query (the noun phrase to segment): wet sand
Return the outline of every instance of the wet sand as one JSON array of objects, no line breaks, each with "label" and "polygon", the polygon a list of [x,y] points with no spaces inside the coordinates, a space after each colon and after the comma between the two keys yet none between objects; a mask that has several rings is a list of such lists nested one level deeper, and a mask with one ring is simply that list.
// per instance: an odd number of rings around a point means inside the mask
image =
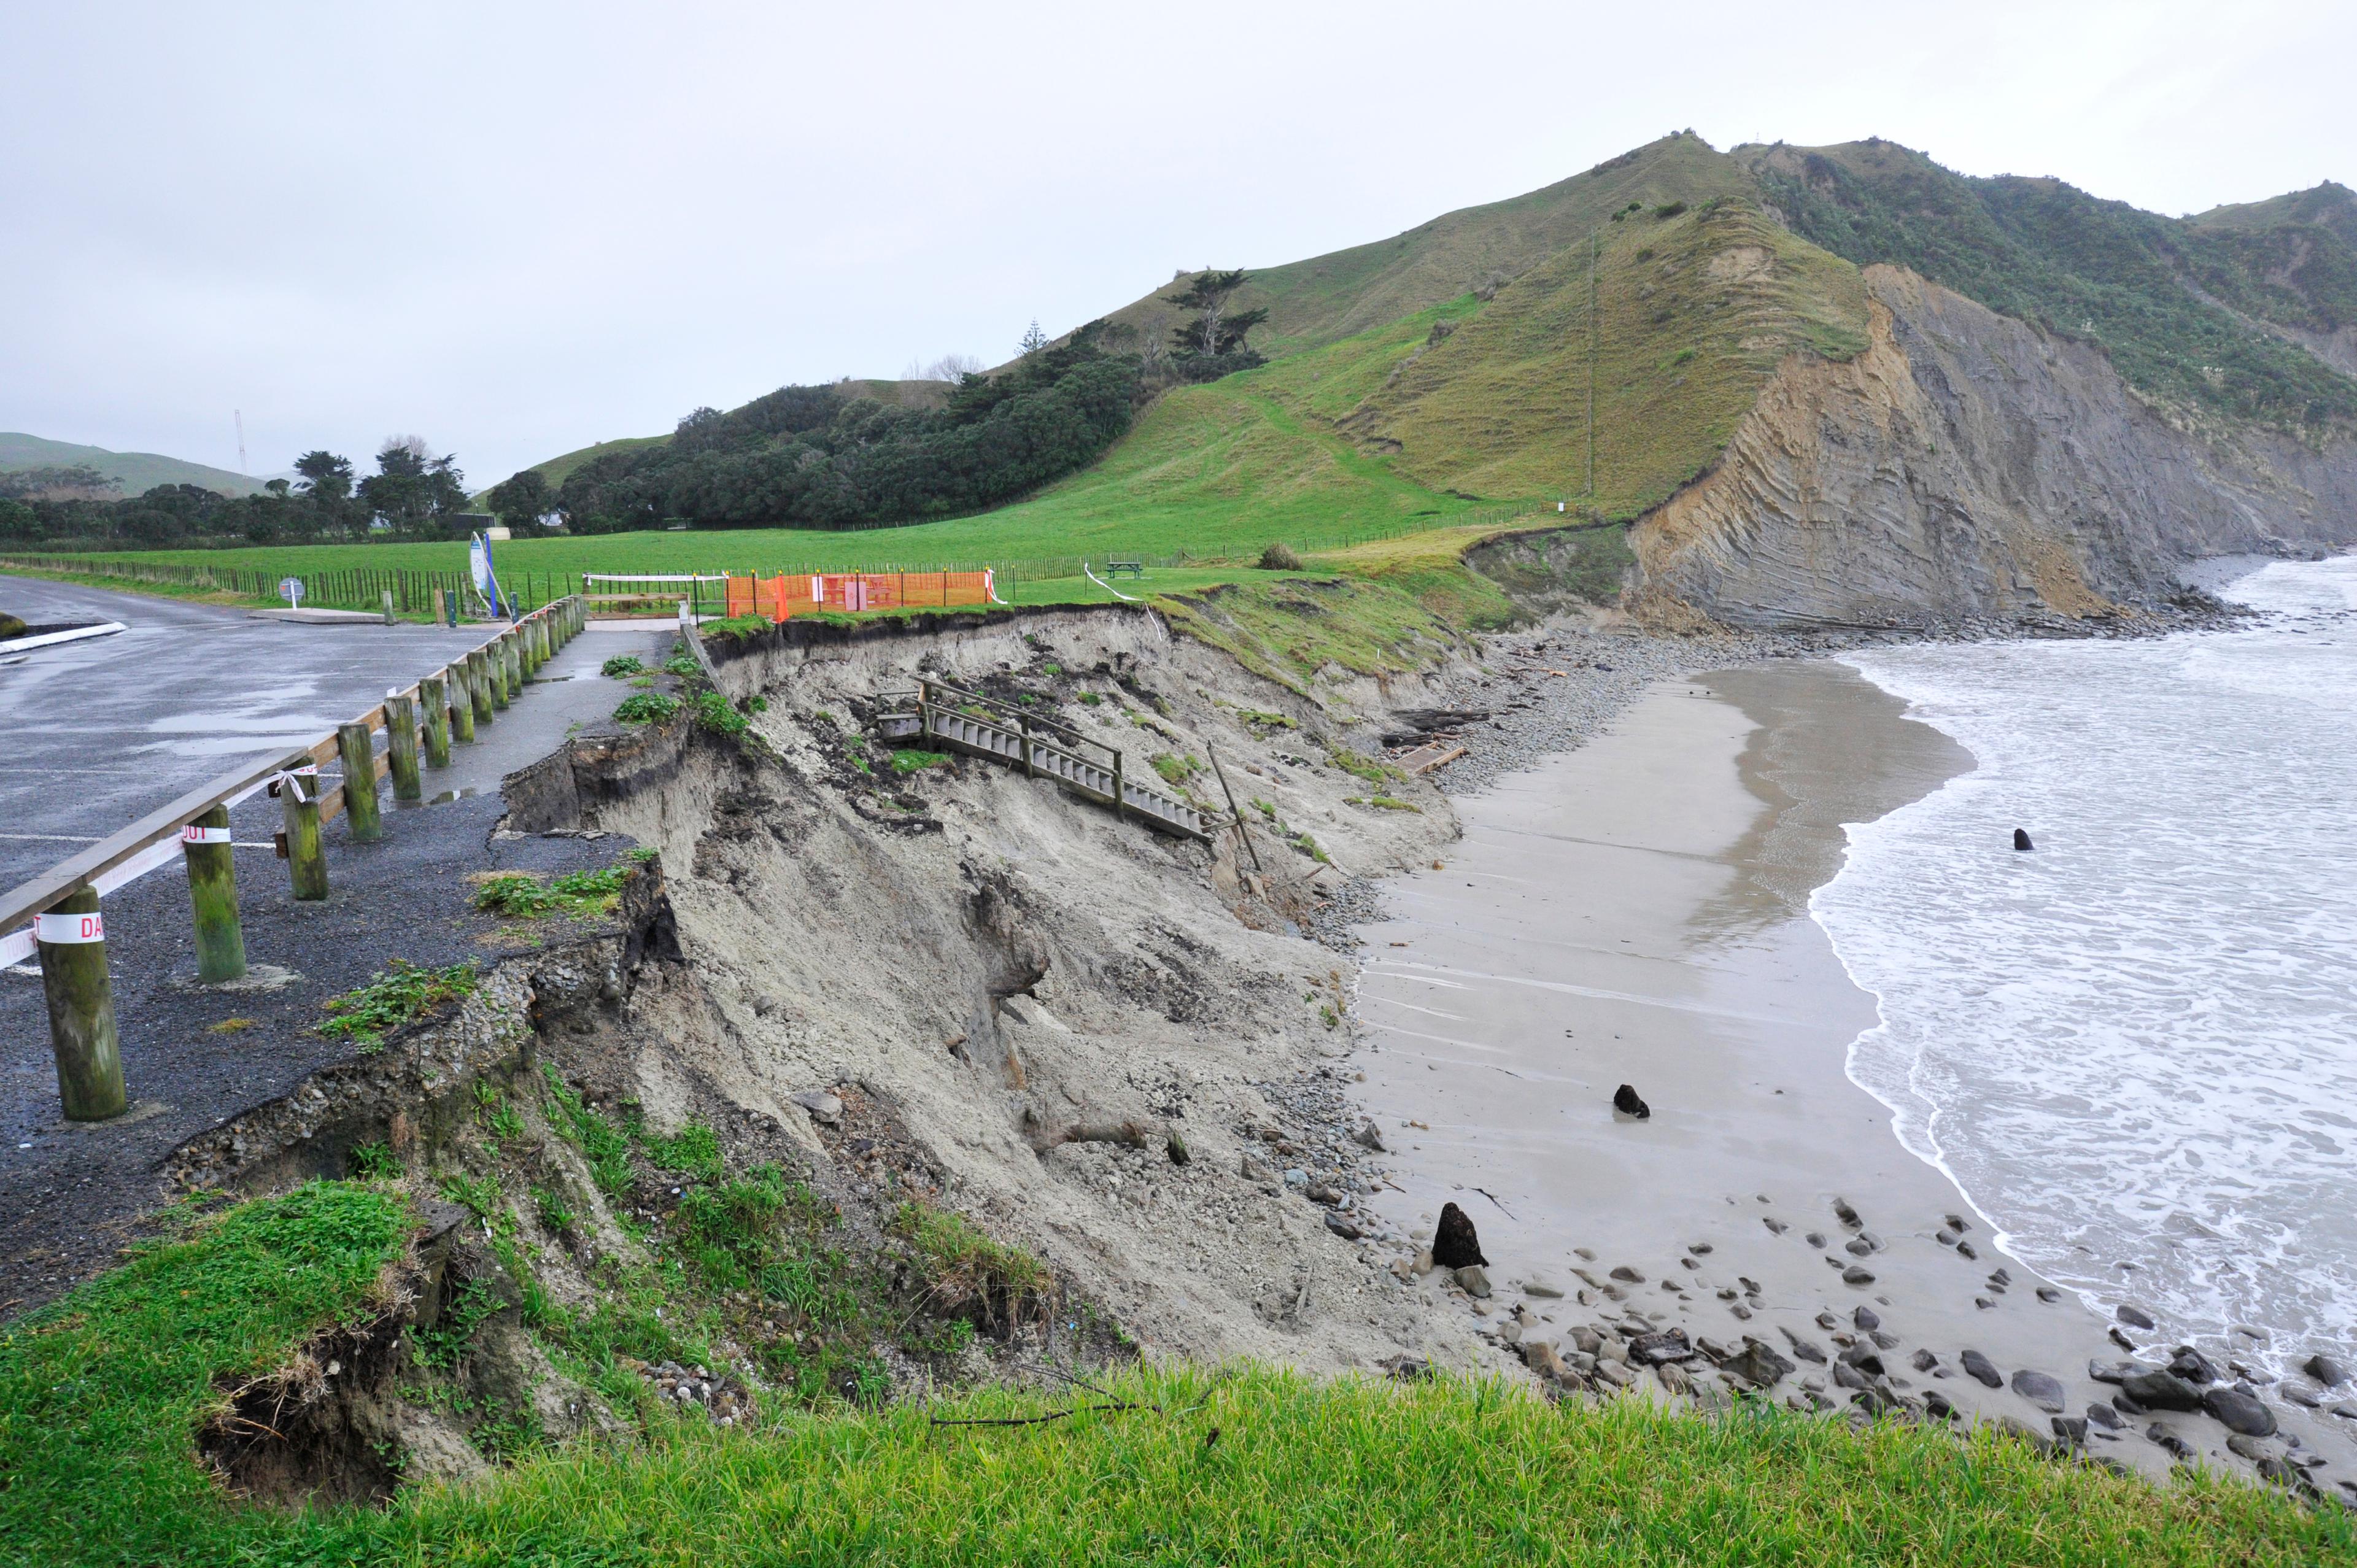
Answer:
[{"label": "wet sand", "polygon": [[[1848,1046],[1877,1016],[1806,910],[1809,893],[1840,868],[1844,822],[1872,821],[1973,766],[1969,755],[1846,667],[1822,662],[1736,671],[1659,686],[1596,741],[1458,802],[1466,834],[1444,866],[1390,883],[1384,923],[1369,926],[1360,997],[1361,1099],[1393,1148],[1394,1182],[1371,1206],[1426,1238],[1443,1201],[1456,1201],[1478,1225],[1500,1311],[1525,1299],[1545,1336],[1641,1308],[1652,1324],[1736,1344],[1747,1332],[1787,1349],[1787,1332],[1835,1355],[1861,1305],[1880,1320],[1891,1387],[1914,1399],[1935,1390],[1961,1411],[2049,1433],[2050,1412],[2007,1387],[1991,1391],[1961,1371],[1961,1353],[1977,1349],[2007,1378],[2029,1369],[2061,1380],[2071,1417],[2117,1391],[2087,1376],[2088,1360],[2122,1359],[2102,1318],[1993,1248],[1993,1232],[1945,1175],[1903,1150],[1886,1108],[1845,1075]],[[2205,1456],[2226,1465],[2225,1429],[2203,1416],[2140,1416],[2091,1451],[2157,1472],[2170,1459],[2145,1433],[2156,1419]],[[1780,1394],[1811,1380],[1838,1405],[1849,1393],[1805,1359]],[[1649,1121],[1617,1116],[1611,1097],[1626,1082],[1651,1104]],[[2287,1429],[2340,1446],[2307,1412],[2279,1407]],[[1938,1239],[1953,1216],[1977,1259]],[[1854,1229],[1836,1217],[1837,1199],[1853,1205],[1863,1225]],[[1919,1349],[1939,1359],[1929,1375],[1909,1364]],[[1525,1294],[1531,1283],[1564,1289],[1564,1299]]]}]

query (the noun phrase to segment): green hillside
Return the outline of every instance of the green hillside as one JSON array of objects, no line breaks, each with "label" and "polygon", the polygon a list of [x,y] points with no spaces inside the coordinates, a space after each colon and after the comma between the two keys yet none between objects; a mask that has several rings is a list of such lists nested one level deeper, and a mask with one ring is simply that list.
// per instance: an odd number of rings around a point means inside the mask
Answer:
[{"label": "green hillside", "polygon": [[[835,383],[848,398],[866,398],[891,406],[923,408],[936,407],[948,397],[948,384],[941,381],[853,378]],[[673,438],[670,433],[649,436],[616,438],[593,444],[531,466],[541,474],[554,489],[576,469],[596,457],[667,444]]]},{"label": "green hillside", "polygon": [[2054,178],[1964,177],[1895,143],[1870,141],[1829,147],[1748,146],[1734,155],[1758,178],[1762,194],[1797,234],[1855,263],[1888,262],[1909,267],[1997,311],[2103,347],[2130,383],[2155,400],[2199,413],[2311,434],[2357,427],[2357,381],[2269,328],[2327,334],[2357,320],[2357,249],[2342,237],[2336,187],[2239,209],[2240,219],[2174,220],[2091,196]]},{"label": "green hillside", "polygon": [[[1512,278],[1580,242],[1628,205],[1700,204],[1717,196],[1750,196],[1751,182],[1741,167],[1690,132],[1678,132],[1534,192],[1448,213],[1389,239],[1281,265],[1257,269],[1237,305],[1270,310],[1265,337],[1254,340],[1269,355],[1329,343]],[[1164,286],[1111,315],[1111,319],[1144,330],[1157,319],[1175,315],[1159,302],[1176,285]]]},{"label": "green hillside", "polygon": [[119,482],[124,496],[135,496],[157,485],[188,484],[233,496],[255,494],[262,490],[262,482],[250,477],[169,456],[149,453],[121,453],[100,447],[51,440],[22,433],[0,433],[0,472],[45,467],[68,467],[85,465]]},{"label": "green hillside", "polygon": [[2187,220],[2197,226],[2253,230],[2272,228],[2285,224],[2308,224],[2329,228],[2352,248],[2357,248],[2357,192],[2330,179],[2306,190],[2286,194],[2257,202],[2219,206]]}]

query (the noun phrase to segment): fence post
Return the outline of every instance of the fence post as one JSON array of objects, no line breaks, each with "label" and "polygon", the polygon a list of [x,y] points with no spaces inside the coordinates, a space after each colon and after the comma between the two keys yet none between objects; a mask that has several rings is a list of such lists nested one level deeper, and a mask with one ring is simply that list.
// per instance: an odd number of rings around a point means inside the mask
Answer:
[{"label": "fence post", "polygon": [[37,918],[38,947],[63,1109],[70,1121],[98,1121],[120,1115],[127,1107],[97,892],[84,886]]},{"label": "fence post", "polygon": [[472,675],[468,660],[462,658],[448,666],[449,699],[448,711],[457,741],[472,745],[476,739],[476,703],[472,689]]},{"label": "fence post", "polygon": [[509,698],[511,703],[520,697],[525,672],[521,660],[524,636],[521,629],[512,627],[501,640],[501,657]]},{"label": "fence post", "polygon": [[400,801],[422,800],[416,712],[412,698],[389,693],[384,705],[393,798]]},{"label": "fence post", "polygon": [[319,817],[319,780],[316,764],[307,762],[287,773],[282,782],[281,795],[293,896],[297,901],[320,901],[328,897],[328,885]]},{"label": "fence post", "polygon": [[386,588],[381,590],[383,622],[389,627],[397,623],[394,603],[394,596],[392,589]]},{"label": "fence post", "polygon": [[424,677],[419,683],[419,702],[424,711],[425,729],[425,760],[427,767],[435,768],[447,768],[450,761],[450,715],[446,678],[441,675]]},{"label": "fence post", "polygon": [[372,731],[365,723],[354,721],[338,726],[338,742],[344,772],[343,789],[345,812],[353,842],[374,843],[383,836],[378,800]]},{"label": "fence post", "polygon": [[491,692],[491,675],[489,660],[482,650],[479,649],[467,655],[465,660],[475,718],[477,725],[493,722],[495,706]]},{"label": "fence post", "polygon": [[226,805],[216,805],[192,821],[183,831],[182,841],[192,904],[199,982],[214,985],[242,977],[247,970],[237,902],[229,812]]},{"label": "fence post", "polygon": [[1114,793],[1115,798],[1117,819],[1125,821],[1127,811],[1125,791],[1125,754],[1116,748],[1113,754]]}]

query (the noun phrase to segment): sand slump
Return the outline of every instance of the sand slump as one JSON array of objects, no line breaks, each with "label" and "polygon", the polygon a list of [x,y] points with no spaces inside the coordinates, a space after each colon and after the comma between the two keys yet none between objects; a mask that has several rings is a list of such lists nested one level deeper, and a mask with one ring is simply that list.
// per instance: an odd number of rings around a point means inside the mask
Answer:
[{"label": "sand slump", "polygon": [[[1369,1186],[1361,1156],[1282,1134],[1296,1154],[1274,1157],[1258,1133],[1288,1122],[1263,1090],[1340,1070],[1348,990],[1337,958],[1297,932],[1349,874],[1427,862],[1455,829],[1447,802],[1425,783],[1368,773],[1374,739],[1139,614],[951,618],[919,630],[807,628],[715,647],[730,696],[764,701],[744,744],[682,728],[618,745],[578,745],[547,799],[571,798],[583,825],[627,833],[662,853],[683,983],[640,1007],[638,1096],[658,1123],[711,1092],[785,1127],[815,1160],[856,1156],[795,1098],[851,1090],[888,1102],[938,1180],[942,1201],[1046,1259],[1152,1350],[1211,1358],[1251,1353],[1324,1368],[1364,1367],[1404,1349],[1449,1353],[1388,1272],[1393,1251],[1344,1239],[1280,1174],[1285,1164]],[[1039,780],[973,758],[932,759],[869,743],[866,726],[922,672],[984,693],[1114,746],[1208,809],[1225,799],[1207,763],[1215,746],[1254,827],[1259,870],[1228,833],[1208,846],[1154,834]],[[1059,1140],[1060,1130],[1135,1123],[1178,1131],[1189,1157],[1177,1164],[1158,1140]],[[1327,682],[1326,695],[1383,712],[1383,693]]]}]

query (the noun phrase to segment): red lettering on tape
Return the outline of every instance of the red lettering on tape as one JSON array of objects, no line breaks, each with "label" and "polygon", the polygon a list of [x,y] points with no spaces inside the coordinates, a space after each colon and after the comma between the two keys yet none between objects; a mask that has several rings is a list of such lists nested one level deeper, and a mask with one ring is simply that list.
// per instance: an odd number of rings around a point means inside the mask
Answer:
[{"label": "red lettering on tape", "polygon": [[96,912],[84,913],[44,913],[36,918],[36,936],[39,942],[57,945],[100,942],[104,940],[102,915]]}]

